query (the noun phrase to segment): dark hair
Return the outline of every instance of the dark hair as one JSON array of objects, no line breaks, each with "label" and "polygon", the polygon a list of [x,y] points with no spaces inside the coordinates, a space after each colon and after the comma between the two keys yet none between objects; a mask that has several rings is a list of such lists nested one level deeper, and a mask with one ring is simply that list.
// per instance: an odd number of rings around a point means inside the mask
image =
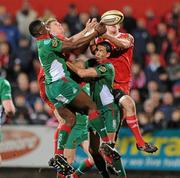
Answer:
[{"label": "dark hair", "polygon": [[111,53],[112,49],[112,47],[110,43],[106,41],[101,41],[103,42],[99,42],[97,45],[97,46],[100,45],[105,47],[106,49],[106,51]]},{"label": "dark hair", "polygon": [[30,34],[34,37],[36,37],[40,36],[39,30],[40,30],[43,25],[43,24],[41,20],[35,20],[31,22],[29,26],[29,30]]}]

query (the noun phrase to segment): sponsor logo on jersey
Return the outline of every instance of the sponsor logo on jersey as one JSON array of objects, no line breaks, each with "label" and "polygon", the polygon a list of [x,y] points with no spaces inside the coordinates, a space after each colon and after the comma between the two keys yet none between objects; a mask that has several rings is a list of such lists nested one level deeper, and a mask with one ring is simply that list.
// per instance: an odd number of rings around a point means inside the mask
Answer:
[{"label": "sponsor logo on jersey", "polygon": [[52,42],[52,47],[54,48],[58,46],[58,41],[55,39],[53,39]]},{"label": "sponsor logo on jersey", "polygon": [[97,69],[99,69],[99,71],[103,73],[106,72],[106,67],[102,66],[101,66]]}]

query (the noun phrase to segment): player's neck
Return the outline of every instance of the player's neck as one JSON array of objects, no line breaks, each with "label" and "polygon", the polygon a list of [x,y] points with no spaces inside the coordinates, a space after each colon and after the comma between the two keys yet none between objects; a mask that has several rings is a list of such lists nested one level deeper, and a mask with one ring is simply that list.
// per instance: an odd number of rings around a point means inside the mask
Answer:
[{"label": "player's neck", "polygon": [[114,36],[115,36],[115,37],[119,35],[120,32],[118,31],[116,32],[110,32],[109,35]]}]

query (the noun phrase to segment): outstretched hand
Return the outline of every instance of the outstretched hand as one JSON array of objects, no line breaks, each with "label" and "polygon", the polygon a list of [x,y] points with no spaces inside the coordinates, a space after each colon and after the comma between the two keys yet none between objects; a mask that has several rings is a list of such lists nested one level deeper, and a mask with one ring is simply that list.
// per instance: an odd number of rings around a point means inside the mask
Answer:
[{"label": "outstretched hand", "polygon": [[102,23],[98,23],[95,28],[95,29],[98,33],[98,35],[102,35],[103,34],[107,31],[106,27],[107,26]]}]

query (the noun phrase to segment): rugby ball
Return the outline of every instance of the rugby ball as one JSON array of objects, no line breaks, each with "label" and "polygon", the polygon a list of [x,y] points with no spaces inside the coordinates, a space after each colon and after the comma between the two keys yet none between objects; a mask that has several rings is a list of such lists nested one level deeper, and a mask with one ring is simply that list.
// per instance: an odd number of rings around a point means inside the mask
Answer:
[{"label": "rugby ball", "polygon": [[111,10],[107,11],[103,14],[102,14],[100,23],[104,23],[106,25],[110,25],[108,26],[119,24],[117,23],[122,23],[124,19],[124,17],[123,13],[117,10]]}]

